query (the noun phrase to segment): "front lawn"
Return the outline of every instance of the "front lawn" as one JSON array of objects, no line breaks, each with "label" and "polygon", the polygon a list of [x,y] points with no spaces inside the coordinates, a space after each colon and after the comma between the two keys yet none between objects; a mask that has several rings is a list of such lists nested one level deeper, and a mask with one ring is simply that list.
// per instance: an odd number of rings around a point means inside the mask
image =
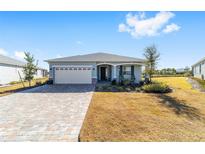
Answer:
[{"label": "front lawn", "polygon": [[[23,84],[20,82],[7,86],[3,87],[0,87],[0,96],[8,95],[9,94],[16,91],[21,90],[28,88],[29,88],[29,82],[25,81],[24,83],[23,81]],[[38,86],[36,85],[40,84],[38,85],[46,83],[48,80],[48,78],[46,77],[42,78],[40,78],[32,80],[31,85],[31,87]]]},{"label": "front lawn", "polygon": [[186,80],[184,77],[168,77],[164,78],[156,78],[155,80],[166,83],[175,89],[172,93],[164,94],[131,93],[125,92],[95,92],[94,94],[79,137],[81,141],[205,141],[205,94],[192,89],[191,85]]},{"label": "front lawn", "polygon": [[167,84],[175,89],[189,91],[195,91],[192,87],[192,85],[187,82],[187,78],[185,77],[159,77],[157,78],[153,78],[154,81],[162,82]]}]

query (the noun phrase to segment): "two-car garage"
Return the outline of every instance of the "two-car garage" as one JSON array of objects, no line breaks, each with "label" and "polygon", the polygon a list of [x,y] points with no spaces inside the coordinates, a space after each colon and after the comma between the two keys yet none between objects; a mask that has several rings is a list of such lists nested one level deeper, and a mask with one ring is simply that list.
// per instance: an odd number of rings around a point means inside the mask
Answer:
[{"label": "two-car garage", "polygon": [[92,67],[90,66],[64,66],[66,67],[61,66],[59,67],[53,67],[54,72],[53,70],[54,83],[57,84],[91,84],[92,82]]}]

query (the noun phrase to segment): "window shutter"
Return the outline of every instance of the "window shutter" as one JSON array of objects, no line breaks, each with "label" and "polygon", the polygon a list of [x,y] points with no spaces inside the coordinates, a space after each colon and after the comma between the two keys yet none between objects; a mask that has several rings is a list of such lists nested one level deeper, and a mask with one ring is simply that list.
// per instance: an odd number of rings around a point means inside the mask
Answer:
[{"label": "window shutter", "polygon": [[135,80],[134,69],[134,65],[132,65],[131,68],[131,79],[133,83]]},{"label": "window shutter", "polygon": [[122,65],[120,65],[120,70],[119,74],[121,77],[122,73]]},{"label": "window shutter", "polygon": [[131,69],[131,75],[134,76],[134,66],[132,64]]}]

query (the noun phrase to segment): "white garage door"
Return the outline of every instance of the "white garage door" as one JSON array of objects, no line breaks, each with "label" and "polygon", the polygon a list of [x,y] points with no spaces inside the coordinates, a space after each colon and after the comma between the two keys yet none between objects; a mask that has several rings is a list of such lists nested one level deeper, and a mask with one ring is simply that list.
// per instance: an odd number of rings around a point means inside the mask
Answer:
[{"label": "white garage door", "polygon": [[92,71],[91,67],[56,67],[55,70],[55,83],[58,84],[91,84],[92,82]]}]

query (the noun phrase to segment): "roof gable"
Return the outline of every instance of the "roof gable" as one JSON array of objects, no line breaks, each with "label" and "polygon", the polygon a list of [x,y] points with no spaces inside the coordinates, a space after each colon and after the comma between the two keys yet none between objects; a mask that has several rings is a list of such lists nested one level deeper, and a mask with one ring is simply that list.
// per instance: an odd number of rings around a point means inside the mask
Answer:
[{"label": "roof gable", "polygon": [[145,60],[137,58],[130,57],[126,56],[122,56],[108,53],[97,52],[99,53],[94,53],[90,54],[82,55],[73,56],[60,58],[45,60],[48,62],[144,62]]}]

